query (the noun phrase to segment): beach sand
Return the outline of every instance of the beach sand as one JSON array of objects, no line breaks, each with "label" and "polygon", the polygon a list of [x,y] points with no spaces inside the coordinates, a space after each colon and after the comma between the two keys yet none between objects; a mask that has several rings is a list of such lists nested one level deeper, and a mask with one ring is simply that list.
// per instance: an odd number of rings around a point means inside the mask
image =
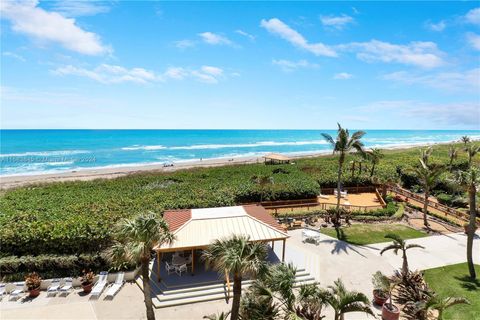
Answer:
[{"label": "beach sand", "polygon": [[[135,173],[146,172],[171,172],[183,169],[188,169],[204,167],[212,167],[230,165],[262,163],[264,161],[262,157],[238,157],[234,158],[227,158],[207,159],[195,161],[181,162],[174,163],[174,166],[169,167],[165,167],[161,164],[137,166],[128,166],[88,169],[87,168],[74,171],[62,172],[49,174],[29,175],[4,176],[0,177],[0,189],[4,190],[32,184],[55,182],[76,181],[85,181],[99,179],[108,179],[120,177]],[[382,148],[384,150],[401,150],[433,145],[447,144],[449,143],[430,143],[428,144],[419,144],[407,146],[403,145],[394,147]],[[289,156],[293,159],[309,158],[330,155],[332,151],[327,151],[323,153],[309,154],[294,156]]]}]

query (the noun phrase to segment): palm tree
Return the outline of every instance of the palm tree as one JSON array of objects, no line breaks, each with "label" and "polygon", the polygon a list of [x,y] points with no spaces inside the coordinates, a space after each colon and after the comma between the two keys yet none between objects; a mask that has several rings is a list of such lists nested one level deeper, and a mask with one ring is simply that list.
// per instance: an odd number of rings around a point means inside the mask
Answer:
[{"label": "palm tree", "polygon": [[203,319],[214,320],[227,320],[229,315],[230,315],[230,312],[220,312],[222,313],[208,315],[203,317]]},{"label": "palm tree", "polygon": [[331,306],[334,310],[335,314],[334,319],[337,320],[344,320],[344,314],[351,312],[363,312],[375,316],[370,306],[370,302],[368,298],[362,293],[354,291],[348,291],[345,287],[340,278],[334,282],[334,285],[328,287],[328,291],[325,292],[324,297],[325,302]]},{"label": "palm tree", "polygon": [[326,316],[322,316],[322,309],[326,304],[325,297],[327,293],[324,289],[320,288],[318,283],[313,283],[311,284],[305,284],[301,286],[299,291],[297,301],[298,299],[299,305],[296,309],[297,315],[307,320],[321,320]]},{"label": "palm tree", "polygon": [[476,154],[480,152],[480,146],[474,145],[475,144],[470,144],[464,148],[468,155],[468,166],[471,167],[472,161]]},{"label": "palm tree", "polygon": [[239,316],[240,319],[257,320],[274,320],[278,317],[280,310],[276,303],[274,301],[274,293],[262,279],[256,279],[251,285],[245,295],[242,295]]},{"label": "palm tree", "polygon": [[456,172],[455,177],[455,182],[466,191],[468,192],[469,196],[469,222],[467,236],[467,261],[469,269],[470,276],[472,279],[476,279],[476,272],[474,266],[472,254],[473,240],[475,235],[477,210],[476,209],[476,198],[477,188],[480,183],[480,172],[478,168],[473,167],[466,171],[460,171]]},{"label": "palm tree", "polygon": [[274,183],[273,177],[266,175],[260,175],[252,177],[253,182],[260,188],[260,203],[262,202],[266,187]]},{"label": "palm tree", "polygon": [[363,154],[364,152],[363,148],[363,144],[360,139],[365,135],[365,131],[360,131],[354,132],[351,136],[348,129],[343,129],[339,123],[338,126],[337,136],[335,140],[331,135],[324,133],[322,135],[333,147],[333,154],[339,154],[339,163],[337,177],[337,202],[336,219],[337,223],[336,226],[340,225],[340,207],[341,193],[342,175],[342,171],[345,160],[345,156],[352,151],[355,150]]},{"label": "palm tree", "polygon": [[427,165],[429,164],[429,160],[433,151],[433,148],[431,147],[427,147],[429,148],[423,149],[420,152],[421,156],[420,159]]},{"label": "palm tree", "polygon": [[469,300],[465,298],[461,297],[448,297],[442,298],[437,295],[433,295],[425,303],[421,303],[417,306],[417,310],[424,310],[426,315],[428,312],[428,310],[437,310],[438,313],[437,320],[443,320],[443,313],[446,309],[459,304],[470,304]]},{"label": "palm tree", "polygon": [[286,264],[282,263],[274,266],[270,268],[269,272],[266,278],[266,282],[268,286],[272,291],[276,293],[278,299],[282,305],[282,308],[286,316],[291,316],[295,314],[295,307],[296,297],[294,291],[294,287],[296,276],[297,269],[291,264]]},{"label": "palm tree", "polygon": [[139,215],[134,218],[121,220],[116,229],[114,237],[115,241],[113,245],[107,252],[107,257],[118,266],[126,262],[140,264],[143,284],[144,299],[146,310],[147,320],[155,320],[151,296],[151,290],[149,272],[149,265],[152,251],[154,246],[172,242],[175,238],[170,232],[167,224],[160,215],[150,212],[148,213]]},{"label": "palm tree", "polygon": [[371,150],[366,153],[368,158],[372,164],[372,167],[370,173],[370,177],[373,177],[375,171],[375,167],[379,164],[380,160],[384,157],[383,151],[377,148],[372,148]]},{"label": "palm tree", "polygon": [[470,141],[470,137],[466,136],[462,136],[461,138],[461,142],[463,142],[465,146],[466,148],[466,146]]},{"label": "palm tree", "polygon": [[443,172],[443,167],[436,165],[428,165],[429,157],[422,153],[422,157],[420,160],[420,165],[413,170],[415,174],[420,181],[423,187],[424,193],[424,197],[423,218],[425,227],[429,227],[427,218],[428,210],[428,203],[429,199],[430,191],[438,182],[438,178]]},{"label": "palm tree", "polygon": [[402,252],[402,257],[403,261],[402,268],[402,275],[406,275],[409,269],[408,268],[408,263],[406,251],[413,248],[424,248],[423,246],[416,244],[409,244],[407,245],[404,239],[403,239],[399,236],[395,234],[388,234],[384,237],[393,240],[393,243],[382,249],[380,253],[381,255],[385,252],[389,250],[393,250],[396,255],[400,249]]},{"label": "palm tree", "polygon": [[232,237],[224,239],[216,240],[203,252],[203,259],[216,270],[220,273],[228,277],[233,273],[233,299],[231,313],[231,320],[237,320],[239,317],[239,311],[242,288],[242,280],[245,275],[250,275],[255,276],[265,271],[266,267],[267,248],[265,243],[255,242],[250,242],[248,237],[244,236],[234,235]]},{"label": "palm tree", "polygon": [[456,145],[451,145],[449,148],[448,153],[450,161],[449,164],[449,168],[451,172],[453,165],[454,160],[456,160],[458,156],[458,149],[454,146]]}]

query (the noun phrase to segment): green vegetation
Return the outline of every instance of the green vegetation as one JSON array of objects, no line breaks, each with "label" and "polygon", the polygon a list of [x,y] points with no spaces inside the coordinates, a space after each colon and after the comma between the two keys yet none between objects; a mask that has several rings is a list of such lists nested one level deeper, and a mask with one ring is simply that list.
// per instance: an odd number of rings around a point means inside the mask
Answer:
[{"label": "green vegetation", "polygon": [[[462,263],[443,267],[425,270],[425,278],[429,286],[436,292],[438,296],[443,298],[449,296],[464,297],[468,299],[471,305],[459,305],[444,310],[443,319],[450,320],[476,319],[480,314],[480,280],[471,280],[468,271],[468,267],[466,263]],[[480,273],[480,265],[475,265],[476,272]]]},{"label": "green vegetation", "polygon": [[389,240],[384,237],[388,234],[394,233],[404,239],[410,239],[424,237],[428,235],[425,233],[400,224],[355,224],[348,227],[343,227],[338,229],[338,235],[336,229],[321,229],[321,232],[327,235],[352,244],[363,245],[375,243],[386,242]]}]

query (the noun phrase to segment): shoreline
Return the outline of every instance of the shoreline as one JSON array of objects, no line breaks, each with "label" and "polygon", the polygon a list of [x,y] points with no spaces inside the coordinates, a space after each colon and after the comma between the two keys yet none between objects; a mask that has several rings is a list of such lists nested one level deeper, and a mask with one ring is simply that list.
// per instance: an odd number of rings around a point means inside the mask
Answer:
[{"label": "shoreline", "polygon": [[[262,156],[250,156],[250,157],[216,158],[201,160],[178,162],[171,167],[164,167],[163,164],[149,164],[134,166],[126,166],[98,168],[84,168],[77,170],[63,172],[27,175],[0,176],[0,190],[6,190],[28,185],[33,184],[39,184],[56,182],[77,181],[88,181],[98,179],[112,179],[138,173],[154,172],[165,173],[196,168],[203,168],[247,164],[261,163],[264,161]],[[443,142],[403,145],[380,148],[382,150],[404,150],[421,147],[436,145],[441,145],[453,143],[453,141],[449,142]],[[331,150],[325,152],[288,156],[294,160],[306,158],[312,158],[331,155]]]}]

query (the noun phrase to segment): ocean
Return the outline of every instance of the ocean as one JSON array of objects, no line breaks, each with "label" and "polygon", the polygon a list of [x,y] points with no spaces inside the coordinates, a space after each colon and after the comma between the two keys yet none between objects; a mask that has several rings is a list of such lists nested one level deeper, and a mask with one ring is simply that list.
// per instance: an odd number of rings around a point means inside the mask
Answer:
[{"label": "ocean", "polygon": [[[336,130],[0,130],[0,176],[27,175],[64,172],[77,170],[129,166],[137,166],[170,162],[174,163],[216,158],[254,157],[273,152],[295,155],[304,155],[331,152],[331,147],[321,136],[322,132],[335,135]],[[480,130],[464,130],[460,131],[440,130],[366,130],[367,132],[363,140],[367,147],[397,147],[455,141],[465,134],[474,139],[480,139]]]}]

